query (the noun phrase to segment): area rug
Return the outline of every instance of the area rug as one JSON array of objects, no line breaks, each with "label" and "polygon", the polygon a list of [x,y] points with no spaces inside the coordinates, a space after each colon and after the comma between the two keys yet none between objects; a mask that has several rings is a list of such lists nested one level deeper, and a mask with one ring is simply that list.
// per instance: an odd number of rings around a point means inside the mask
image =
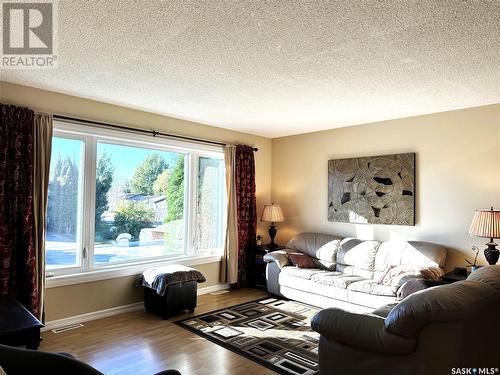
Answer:
[{"label": "area rug", "polygon": [[306,375],[319,374],[318,363],[318,352],[319,334],[313,331],[310,326],[311,317],[321,309],[297,302],[272,298],[267,298],[252,302],[230,307],[194,317],[176,322],[180,326],[230,350],[261,364],[281,374]]}]

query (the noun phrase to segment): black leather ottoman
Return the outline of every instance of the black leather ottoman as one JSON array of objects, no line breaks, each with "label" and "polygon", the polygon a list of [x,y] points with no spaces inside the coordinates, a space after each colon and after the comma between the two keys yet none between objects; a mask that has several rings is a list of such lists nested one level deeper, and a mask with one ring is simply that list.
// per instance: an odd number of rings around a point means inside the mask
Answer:
[{"label": "black leather ottoman", "polygon": [[185,310],[193,312],[197,304],[197,281],[190,281],[170,285],[168,286],[165,294],[161,296],[153,289],[144,286],[144,302],[145,310],[160,316],[164,319],[175,314]]},{"label": "black leather ottoman", "polygon": [[187,310],[193,313],[197,303],[197,283],[206,281],[205,277],[196,269],[178,265],[166,266],[148,269],[142,275],[140,283],[144,288],[144,305],[146,311],[156,314],[165,319],[182,311]]}]

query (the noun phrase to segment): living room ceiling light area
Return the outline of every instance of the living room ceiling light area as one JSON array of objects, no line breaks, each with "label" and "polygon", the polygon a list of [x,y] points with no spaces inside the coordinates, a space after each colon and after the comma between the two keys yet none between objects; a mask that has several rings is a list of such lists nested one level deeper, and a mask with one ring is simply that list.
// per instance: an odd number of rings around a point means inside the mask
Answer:
[{"label": "living room ceiling light area", "polygon": [[264,2],[223,0],[200,2],[187,2],[182,0],[141,2],[112,0],[108,1],[58,1],[58,67],[53,69],[1,70],[2,80],[264,136],[276,137],[489,104],[500,102],[500,1],[469,2],[425,0],[416,2],[404,1],[371,2],[346,0],[331,2],[309,1],[268,1]]}]

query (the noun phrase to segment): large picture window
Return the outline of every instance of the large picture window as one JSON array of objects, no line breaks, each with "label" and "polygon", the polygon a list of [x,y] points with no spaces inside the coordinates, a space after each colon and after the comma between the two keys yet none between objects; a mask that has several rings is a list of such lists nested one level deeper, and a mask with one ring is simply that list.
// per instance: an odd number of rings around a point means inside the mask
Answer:
[{"label": "large picture window", "polygon": [[49,274],[57,275],[128,266],[140,262],[151,262],[221,253],[222,249],[225,217],[225,187],[223,155],[221,148],[155,138],[118,131],[57,122],[55,126],[50,174],[47,220],[46,263]]}]

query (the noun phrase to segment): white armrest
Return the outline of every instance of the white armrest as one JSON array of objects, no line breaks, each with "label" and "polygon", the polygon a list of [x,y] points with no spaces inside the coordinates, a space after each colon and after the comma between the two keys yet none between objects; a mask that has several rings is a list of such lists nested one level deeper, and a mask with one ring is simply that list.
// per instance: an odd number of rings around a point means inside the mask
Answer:
[{"label": "white armrest", "polygon": [[278,250],[269,253],[264,256],[263,259],[265,263],[275,262],[278,266],[280,269],[288,265],[292,265],[287,255],[287,252],[282,250]]}]

